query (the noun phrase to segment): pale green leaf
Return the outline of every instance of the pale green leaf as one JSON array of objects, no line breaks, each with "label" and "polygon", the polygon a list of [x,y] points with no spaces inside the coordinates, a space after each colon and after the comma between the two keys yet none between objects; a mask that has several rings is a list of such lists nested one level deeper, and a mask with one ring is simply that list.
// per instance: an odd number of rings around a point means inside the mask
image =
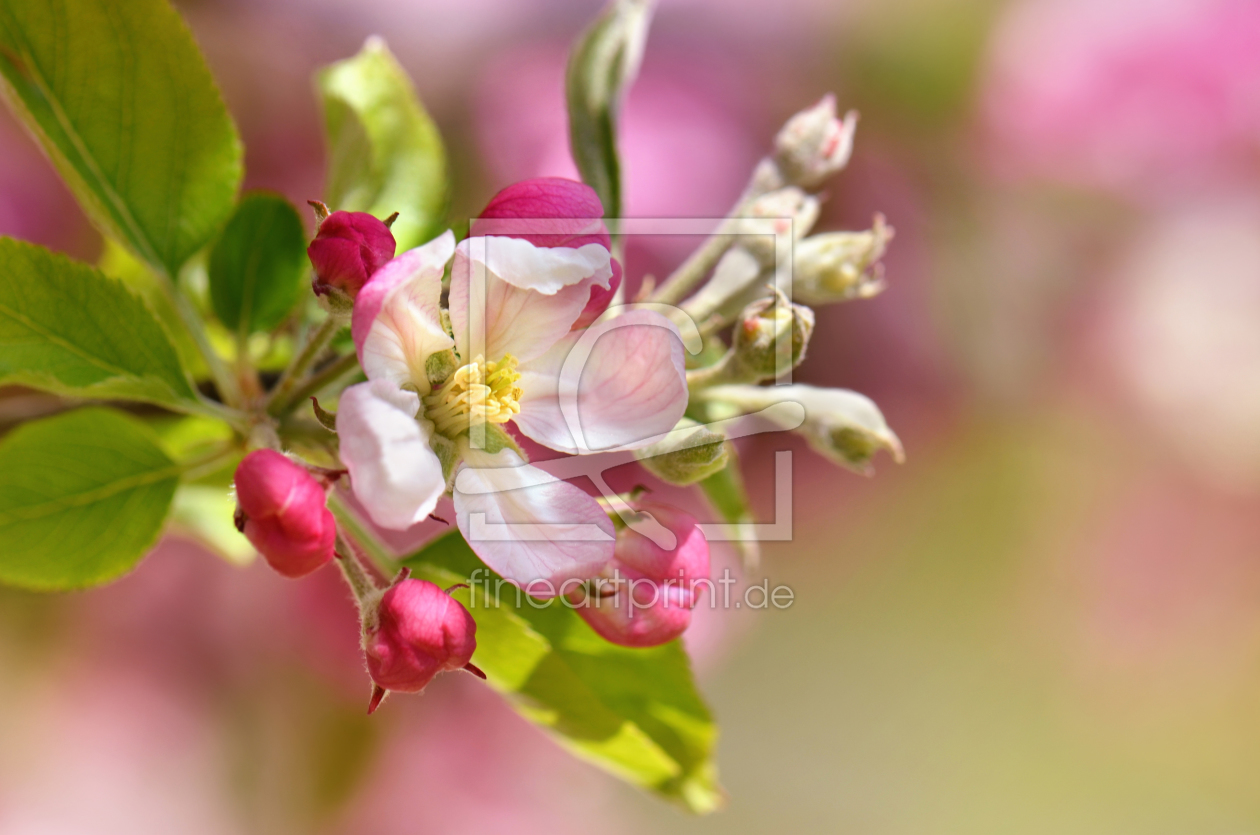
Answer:
[{"label": "pale green leaf", "polygon": [[625,92],[637,73],[651,17],[653,0],[612,0],[600,18],[579,38],[570,56],[566,76],[566,88],[571,153],[583,180],[597,192],[607,217],[620,217],[623,209],[623,192],[616,134],[618,111]]},{"label": "pale green leaf", "polygon": [[37,138],[90,217],[106,234],[123,242],[147,262],[172,277],[187,259],[211,239],[230,213],[243,170],[240,139],[188,28],[166,0],[0,0],[0,80],[10,104]]},{"label": "pale green leaf", "polygon": [[162,450],[153,434],[140,421],[111,409],[86,408],[23,425],[0,442],[0,566],[0,582],[36,590],[64,590],[95,586],[112,580],[132,569],[154,543],[169,509],[181,470]]},{"label": "pale green leaf", "polygon": [[[471,590],[453,591],[477,621],[477,649],[472,661],[487,674],[490,685],[505,695],[520,714],[544,728],[567,749],[633,784],[649,789],[702,814],[716,809],[723,799],[712,757],[718,731],[707,708],[697,692],[686,653],[678,641],[646,650],[616,646],[599,637],[574,611],[558,600],[534,600],[488,572],[457,532],[434,541],[405,562],[417,576],[445,587],[480,580]],[[487,595],[486,576],[492,577]]]},{"label": "pale green leaf", "polygon": [[447,203],[447,161],[440,134],[415,93],[410,80],[382,40],[371,37],[356,56],[331,65],[319,73],[316,79],[323,103],[329,158],[325,202],[334,210],[370,212],[383,220],[396,211],[400,215],[391,228],[400,252],[419,246],[440,232]]},{"label": "pale green leaf", "polygon": [[195,402],[195,396],[165,331],[142,301],[124,285],[89,266],[31,244],[0,237],[0,382],[15,382],[71,396],[132,399],[177,406]]},{"label": "pale green leaf", "polygon": [[281,323],[296,306],[309,286],[307,280],[310,269],[306,253],[306,235],[296,209],[284,198],[274,194],[252,193],[243,199],[211,250],[208,265],[209,294],[216,315],[227,328],[243,335],[272,329]]}]

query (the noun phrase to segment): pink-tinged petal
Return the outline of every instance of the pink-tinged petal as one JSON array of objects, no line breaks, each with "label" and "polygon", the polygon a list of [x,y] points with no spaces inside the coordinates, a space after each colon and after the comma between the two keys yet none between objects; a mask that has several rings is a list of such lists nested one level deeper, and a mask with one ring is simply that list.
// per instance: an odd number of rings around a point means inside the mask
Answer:
[{"label": "pink-tinged petal", "polygon": [[472,235],[499,235],[524,239],[539,247],[580,247],[592,242],[610,248],[610,236],[602,220],[604,210],[596,192],[587,185],[570,179],[555,177],[541,177],[513,183],[496,194],[478,217],[473,219]]},{"label": "pink-tinged petal", "polygon": [[[490,359],[498,359],[509,352],[523,362],[544,353],[568,332],[589,301],[593,287],[600,286],[599,279],[588,279],[561,288],[549,295],[517,286],[503,280],[491,270],[478,268],[474,276],[474,265],[465,252],[465,241],[456,249],[449,298],[449,308],[457,349],[466,362],[481,354]],[[560,249],[541,250],[537,252],[566,252]]]},{"label": "pink-tinged petal", "polygon": [[389,380],[397,386],[412,382],[426,392],[428,385],[423,366],[428,356],[452,347],[454,343],[441,325],[440,312],[441,283],[445,265],[449,261],[455,246],[453,234],[449,230],[430,242],[396,257],[379,270],[358,294],[352,318],[352,334],[364,373],[372,380]]},{"label": "pink-tinged petal", "polygon": [[572,454],[644,447],[674,427],[686,409],[688,397],[683,346],[676,326],[660,314],[645,310],[634,310],[582,331],[573,332],[555,344],[546,354],[521,366],[521,412],[514,420],[523,434],[552,449]]},{"label": "pink-tinged petal", "polygon": [[354,493],[376,524],[388,529],[403,530],[427,518],[446,489],[441,464],[429,444],[433,429],[431,422],[414,418],[421,406],[418,396],[387,381],[374,381],[349,387],[341,395],[337,417],[341,459],[349,471]]},{"label": "pink-tinged petal", "polygon": [[572,326],[572,330],[579,330],[587,327],[602,315],[615,298],[623,277],[623,271],[620,261],[615,258],[611,260],[612,276],[607,287],[592,285],[587,305]]},{"label": "pink-tinged petal", "polygon": [[[505,449],[494,455],[477,450],[464,451],[464,465],[457,476],[454,494],[457,523],[467,542],[487,566],[536,597],[546,598],[558,595],[565,581],[581,581],[598,575],[614,554],[615,527],[594,498],[570,483],[554,481],[523,461],[513,450]],[[514,476],[527,479],[532,486],[514,486]],[[504,468],[516,471],[507,477],[494,471]]]},{"label": "pink-tinged petal", "polygon": [[604,571],[603,596],[587,596],[578,590],[569,596],[580,616],[601,636],[616,644],[635,647],[655,646],[676,638],[687,629],[697,594],[709,585],[710,567],[709,545],[695,519],[677,508],[656,502],[634,503],[634,510],[650,515],[673,534],[676,545],[667,551],[631,526],[618,531],[614,559]]}]

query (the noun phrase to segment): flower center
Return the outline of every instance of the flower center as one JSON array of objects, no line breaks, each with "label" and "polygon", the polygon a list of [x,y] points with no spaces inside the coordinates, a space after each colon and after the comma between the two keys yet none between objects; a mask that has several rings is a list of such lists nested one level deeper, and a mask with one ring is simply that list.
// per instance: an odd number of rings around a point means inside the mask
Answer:
[{"label": "flower center", "polygon": [[509,354],[496,362],[488,362],[480,355],[472,362],[459,368],[437,390],[423,398],[426,417],[434,422],[437,431],[452,438],[457,437],[475,422],[504,423],[520,412],[521,389],[517,385],[521,375],[516,371],[518,360]]}]

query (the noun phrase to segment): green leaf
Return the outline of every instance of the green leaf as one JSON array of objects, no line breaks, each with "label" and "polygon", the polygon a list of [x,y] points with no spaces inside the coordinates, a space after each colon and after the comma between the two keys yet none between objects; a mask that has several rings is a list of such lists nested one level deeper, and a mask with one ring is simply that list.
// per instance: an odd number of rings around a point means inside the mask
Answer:
[{"label": "green leaf", "polygon": [[326,200],[331,209],[368,212],[383,220],[396,211],[400,215],[391,228],[400,252],[419,246],[440,232],[447,203],[447,161],[440,134],[416,95],[409,78],[380,38],[370,38],[355,57],[330,65],[316,76],[322,99],[329,152]]},{"label": "green leaf", "polygon": [[68,590],[103,584],[129,571],[151,547],[160,531],[178,483],[180,470],[163,451],[152,434],[140,421],[108,408],[86,408],[23,425],[0,442],[0,543],[0,582],[36,590]]},{"label": "green leaf", "polygon": [[141,299],[118,281],[107,277],[95,269],[34,245],[0,237],[0,382],[15,382],[71,396],[132,399],[176,406],[197,402],[168,336]]},{"label": "green leaf", "polygon": [[548,730],[566,749],[625,780],[658,793],[700,814],[716,810],[723,798],[712,757],[718,730],[696,689],[687,656],[678,641],[650,649],[628,649],[601,639],[573,610],[558,600],[542,601],[527,596],[488,571],[456,531],[435,540],[405,562],[419,577],[445,587],[479,580],[472,588],[453,591],[478,623],[478,646],[472,661],[486,673],[491,686],[505,695],[520,715]]},{"label": "green leaf", "polygon": [[167,0],[0,0],[0,80],[12,107],[39,141],[90,217],[108,235],[122,242],[165,275],[174,276],[185,261],[211,239],[230,213],[242,172],[241,143],[211,76],[187,28]]},{"label": "green leaf", "polygon": [[181,319],[171,295],[166,292],[163,279],[148,265],[139,259],[125,246],[110,238],[105,238],[103,250],[95,266],[105,275],[116,279],[139,296],[158,320],[163,324],[183,366],[193,380],[209,377],[210,371],[192,336]]},{"label": "green leaf", "polygon": [[623,209],[620,165],[616,137],[617,116],[623,96],[637,74],[652,12],[653,0],[612,0],[600,18],[579,38],[570,56],[566,76],[566,96],[568,105],[570,144],[572,155],[584,181],[596,191],[602,203],[607,217],[620,217]]},{"label": "green leaf", "polygon": [[309,272],[306,235],[296,209],[283,197],[266,193],[252,193],[244,198],[211,250],[208,265],[209,294],[215,314],[225,326],[243,336],[260,331],[269,331],[281,323],[301,300]]}]

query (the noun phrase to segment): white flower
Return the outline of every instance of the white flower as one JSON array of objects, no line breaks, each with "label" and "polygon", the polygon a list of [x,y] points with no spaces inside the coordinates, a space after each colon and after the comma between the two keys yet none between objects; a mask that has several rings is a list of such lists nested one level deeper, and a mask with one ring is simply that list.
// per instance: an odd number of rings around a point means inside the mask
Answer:
[{"label": "white flower", "polygon": [[[342,454],[356,495],[377,525],[401,530],[426,518],[446,490],[451,461],[445,470],[434,446],[453,451],[464,484],[479,484],[479,470],[506,467],[532,469],[499,426],[511,420],[526,437],[559,451],[581,453],[644,446],[672,428],[686,408],[687,392],[682,348],[676,327],[656,313],[635,310],[592,332],[571,331],[596,285],[606,288],[612,274],[608,250],[602,246],[541,248],[523,240],[500,237],[471,238],[456,247],[451,232],[394,259],[371,279],[357,298],[351,330],[368,381],[344,392],[336,419]],[[615,531],[596,500],[572,484],[552,481],[508,490],[453,492],[459,527],[480,557],[502,576],[522,584],[594,576],[612,556]],[[430,358],[454,349],[456,370],[435,386],[429,381]],[[454,337],[441,324],[442,274],[453,254],[448,312]]]}]

